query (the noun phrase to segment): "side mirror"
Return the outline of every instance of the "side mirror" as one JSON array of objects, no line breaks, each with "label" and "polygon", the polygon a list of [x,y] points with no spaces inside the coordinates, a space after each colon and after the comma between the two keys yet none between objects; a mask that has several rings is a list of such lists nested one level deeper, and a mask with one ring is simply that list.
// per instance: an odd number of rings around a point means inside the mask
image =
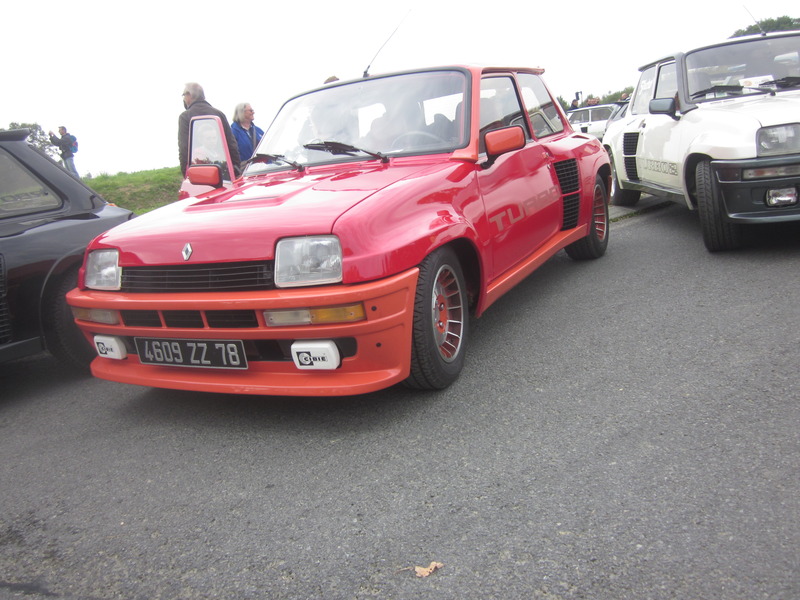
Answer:
[{"label": "side mirror", "polygon": [[187,169],[187,178],[192,185],[204,185],[211,186],[215,188],[223,187],[223,178],[221,166],[217,164],[213,164],[205,165],[200,164],[196,165],[190,165]]},{"label": "side mirror", "polygon": [[491,165],[497,157],[505,153],[523,148],[526,142],[523,128],[520,126],[513,126],[486,132],[484,139],[488,160],[482,166],[485,168]]},{"label": "side mirror", "polygon": [[648,109],[651,114],[665,114],[676,120],[678,119],[676,115],[677,107],[675,98],[658,98],[650,100]]}]

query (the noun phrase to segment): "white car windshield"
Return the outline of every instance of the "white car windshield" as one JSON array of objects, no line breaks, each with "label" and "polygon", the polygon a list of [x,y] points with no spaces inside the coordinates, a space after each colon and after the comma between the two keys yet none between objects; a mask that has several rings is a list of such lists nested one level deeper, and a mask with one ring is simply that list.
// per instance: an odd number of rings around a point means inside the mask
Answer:
[{"label": "white car windshield", "polygon": [[251,174],[266,170],[294,168],[335,161],[371,158],[384,158],[389,155],[450,152],[467,144],[467,126],[464,108],[467,78],[463,71],[443,70],[382,77],[373,77],[351,83],[334,84],[292,99],[284,105],[263,137],[247,170]]},{"label": "white car windshield", "polygon": [[764,37],[702,49],[687,54],[685,59],[690,99],[699,102],[734,96],[763,93],[800,86],[800,35],[783,37]]}]

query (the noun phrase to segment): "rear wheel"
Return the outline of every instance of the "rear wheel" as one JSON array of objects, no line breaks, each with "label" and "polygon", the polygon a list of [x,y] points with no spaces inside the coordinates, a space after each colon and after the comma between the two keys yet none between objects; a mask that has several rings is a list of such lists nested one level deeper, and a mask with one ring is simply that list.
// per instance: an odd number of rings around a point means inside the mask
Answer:
[{"label": "rear wheel", "polygon": [[704,242],[707,249],[712,252],[736,249],[742,245],[742,226],[725,220],[725,213],[718,185],[716,184],[709,159],[698,163],[695,177],[698,208]]},{"label": "rear wheel", "polygon": [[612,172],[612,178],[611,201],[614,205],[627,207],[635,205],[639,200],[641,195],[641,191],[622,189],[619,185],[617,174],[613,157],[609,150],[610,161]]},{"label": "rear wheel", "polygon": [[445,388],[455,381],[463,368],[468,334],[468,308],[465,282],[458,258],[452,249],[443,246],[430,254],[421,264],[415,302],[411,362],[411,373],[404,383],[411,388],[432,390]]},{"label": "rear wheel", "polygon": [[77,267],[66,272],[46,298],[43,307],[43,322],[46,344],[48,351],[61,361],[81,371],[88,372],[90,363],[96,355],[94,350],[75,323],[71,310],[66,301],[65,294],[77,285]]},{"label": "rear wheel", "polygon": [[598,258],[604,254],[608,246],[609,223],[608,200],[605,185],[598,174],[594,184],[592,203],[592,215],[587,236],[567,246],[565,250],[570,257],[577,260],[593,259]]}]

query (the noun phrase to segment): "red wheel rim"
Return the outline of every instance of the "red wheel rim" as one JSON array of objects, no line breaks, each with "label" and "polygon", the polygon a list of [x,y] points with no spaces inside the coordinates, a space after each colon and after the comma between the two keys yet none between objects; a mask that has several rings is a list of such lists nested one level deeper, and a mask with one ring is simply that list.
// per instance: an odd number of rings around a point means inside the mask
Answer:
[{"label": "red wheel rim", "polygon": [[598,240],[602,242],[606,238],[608,226],[608,219],[607,206],[604,191],[601,185],[597,184],[594,189],[593,208],[593,224]]}]

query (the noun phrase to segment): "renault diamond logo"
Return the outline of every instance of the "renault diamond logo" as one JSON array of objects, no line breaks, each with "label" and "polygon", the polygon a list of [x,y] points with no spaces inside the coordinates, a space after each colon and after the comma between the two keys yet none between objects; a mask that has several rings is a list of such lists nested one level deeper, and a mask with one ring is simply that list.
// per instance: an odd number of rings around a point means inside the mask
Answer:
[{"label": "renault diamond logo", "polygon": [[185,261],[189,260],[192,254],[193,250],[191,244],[192,243],[187,243],[184,247],[182,251],[182,255]]}]

